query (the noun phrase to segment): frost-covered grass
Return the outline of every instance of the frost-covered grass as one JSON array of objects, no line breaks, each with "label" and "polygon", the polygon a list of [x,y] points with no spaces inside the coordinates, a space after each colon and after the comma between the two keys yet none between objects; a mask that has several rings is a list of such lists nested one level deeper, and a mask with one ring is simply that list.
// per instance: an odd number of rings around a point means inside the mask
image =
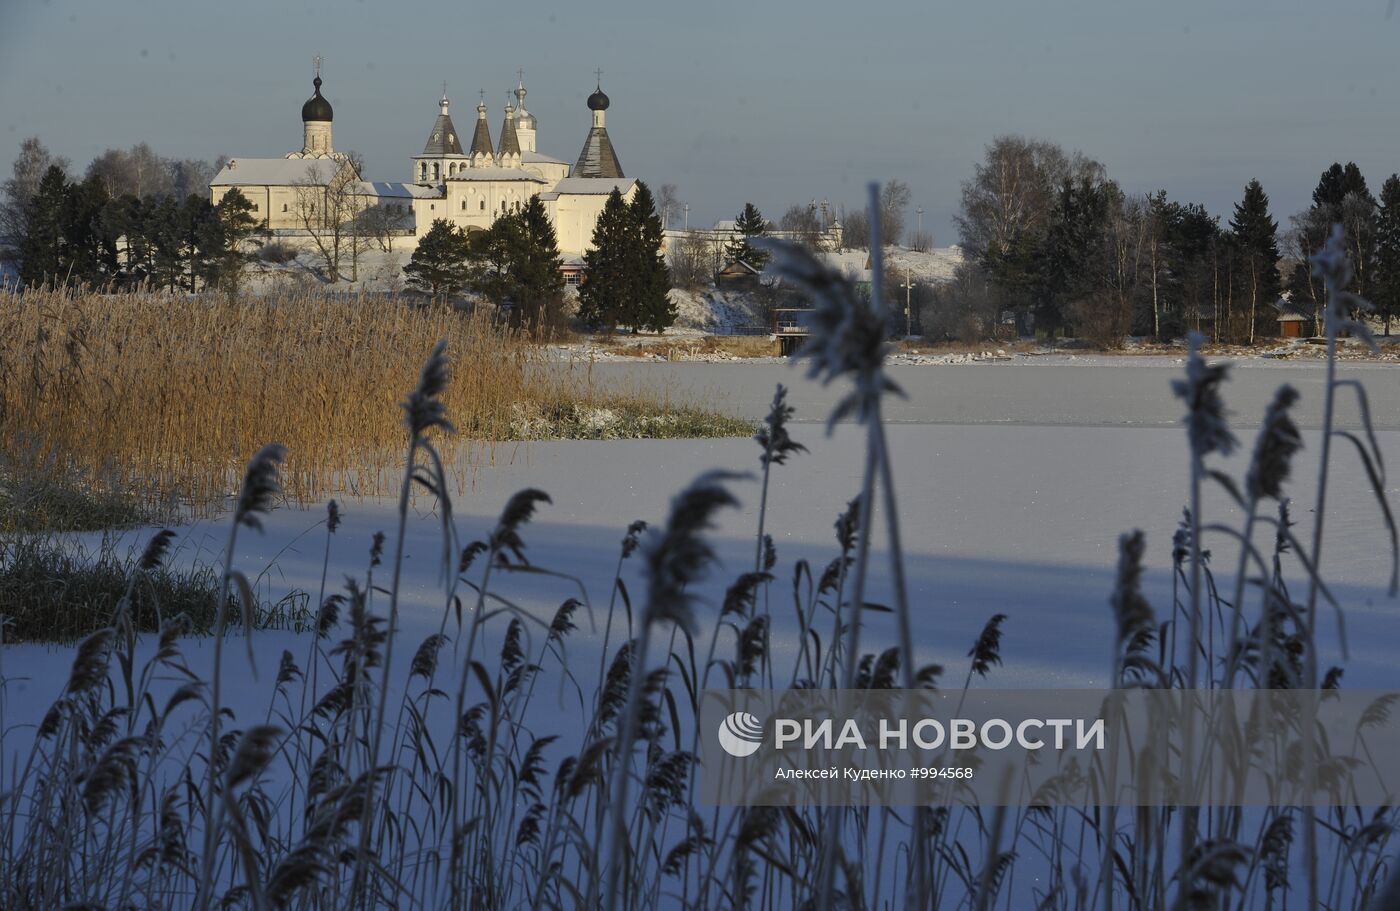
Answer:
[{"label": "frost-covered grass", "polygon": [[542,406],[520,405],[513,412],[509,438],[523,440],[568,439],[593,440],[697,438],[750,435],[754,428],[751,422],[691,405],[672,405],[661,411],[634,401],[619,401],[611,405],[583,406],[568,402]]},{"label": "frost-covered grass", "polygon": [[162,512],[149,498],[130,489],[125,481],[109,472],[88,476],[76,470],[52,453],[45,459],[34,458],[32,449],[13,452],[9,458],[0,461],[0,534],[21,534],[97,530],[154,524],[163,518]]},{"label": "frost-covered grass", "polygon": [[[216,617],[216,638],[195,653],[173,617],[155,640],[136,636],[129,611],[77,648],[65,686],[34,736],[0,725],[4,799],[0,811],[0,906],[15,907],[597,908],[1084,908],[1389,907],[1379,893],[1393,865],[1391,808],[1353,808],[1324,814],[1283,806],[1255,814],[1094,808],[988,810],[953,803],[925,808],[712,808],[695,799],[695,710],[702,686],[973,687],[998,670],[1006,618],[991,615],[959,665],[920,662],[904,586],[894,466],[881,416],[887,389],[881,323],[837,276],[799,258],[791,267],[819,299],[816,371],[852,393],[842,410],[860,418],[866,446],[860,495],[841,510],[828,559],[793,561],[780,551],[788,516],[768,497],[806,442],[779,393],[753,452],[761,515],[743,567],[711,610],[694,598],[715,568],[711,526],[737,502],[734,475],[708,473],[682,489],[661,526],[622,528],[609,591],[579,591],[543,615],[516,603],[510,582],[548,577],[572,587],[567,567],[531,545],[531,523],[549,495],[529,488],[510,498],[486,534],[460,541],[439,448],[456,416],[441,396],[451,383],[441,350],[430,358],[402,409],[408,425],[397,522],[353,565],[323,563],[313,631],[250,676],[231,614]],[[1082,592],[1085,601],[1105,599],[1102,654],[1114,685],[1306,687],[1338,684],[1317,655],[1317,615],[1335,610],[1319,574],[1329,459],[1324,455],[1310,527],[1294,531],[1282,503],[1298,441],[1286,392],[1265,417],[1246,471],[1215,475],[1236,438],[1224,420],[1228,373],[1194,354],[1179,388],[1191,438],[1191,506],[1174,544],[1171,603],[1152,605],[1142,593],[1143,537],[1124,534],[1112,592]],[[441,534],[436,629],[417,641],[401,642],[404,583],[405,540],[413,487],[434,497]],[[238,604],[247,597],[238,539],[255,531],[277,496],[281,448],[265,448],[248,464],[219,581]],[[897,646],[861,649],[872,578],[888,579]],[[1361,434],[1354,441],[1379,488],[1383,530],[1389,517],[1376,444]],[[1324,438],[1353,442],[1331,423],[1333,396],[1361,391],[1329,373]],[[802,629],[796,648],[778,648],[769,633],[780,611]],[[1235,503],[1238,525],[1205,513],[1207,484]],[[1241,539],[1240,562],[1205,560],[1207,544]],[[131,588],[160,566],[157,553],[127,568]],[[325,555],[341,528],[333,509],[323,527]],[[580,626],[602,639],[596,653],[580,646]],[[804,495],[843,502],[851,491],[812,490]],[[1303,571],[1303,586],[1290,592],[1283,567]],[[933,604],[916,620],[937,627],[942,605]],[[640,567],[641,586],[622,583],[628,567]],[[907,469],[939,472],[938,459]]]},{"label": "frost-covered grass", "polygon": [[[127,615],[138,631],[157,631],[165,619],[181,616],[189,633],[208,634],[214,627],[221,587],[218,568],[200,562],[187,566],[157,566],[138,573],[137,555],[122,556],[108,543],[92,553],[68,537],[43,534],[21,534],[0,538],[0,640],[7,642],[75,642]],[[254,628],[298,628],[309,617],[306,593],[292,592],[270,603],[260,597],[251,599]],[[227,597],[225,607],[237,616],[242,603]]]}]

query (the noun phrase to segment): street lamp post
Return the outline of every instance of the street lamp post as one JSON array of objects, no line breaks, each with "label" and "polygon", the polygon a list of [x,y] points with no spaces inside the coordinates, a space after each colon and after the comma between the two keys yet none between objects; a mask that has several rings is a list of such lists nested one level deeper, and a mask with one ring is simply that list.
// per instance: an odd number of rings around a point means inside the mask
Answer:
[{"label": "street lamp post", "polygon": [[921,235],[923,232],[922,218],[925,210],[921,207],[916,207],[916,214],[918,218],[918,230]]},{"label": "street lamp post", "polygon": [[684,206],[685,224],[685,228],[688,232],[689,225],[688,220],[690,206],[687,202]]}]

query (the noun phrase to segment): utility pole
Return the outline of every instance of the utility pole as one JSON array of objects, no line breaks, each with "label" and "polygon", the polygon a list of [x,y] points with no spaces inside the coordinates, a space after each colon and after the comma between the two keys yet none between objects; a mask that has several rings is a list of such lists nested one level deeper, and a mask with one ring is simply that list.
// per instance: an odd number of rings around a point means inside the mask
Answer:
[{"label": "utility pole", "polygon": [[918,218],[918,230],[921,235],[923,231],[922,219],[924,212],[924,210],[921,206],[916,208],[916,214]]},{"label": "utility pole", "polygon": [[906,338],[912,336],[912,283],[910,269],[906,265]]}]

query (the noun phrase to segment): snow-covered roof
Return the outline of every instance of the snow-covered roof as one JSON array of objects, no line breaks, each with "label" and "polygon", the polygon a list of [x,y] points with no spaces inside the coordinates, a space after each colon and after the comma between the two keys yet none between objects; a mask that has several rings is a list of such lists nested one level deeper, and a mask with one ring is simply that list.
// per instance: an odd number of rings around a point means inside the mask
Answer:
[{"label": "snow-covered roof", "polygon": [[528,150],[521,153],[521,159],[522,163],[547,163],[568,165],[568,162],[534,151]]},{"label": "snow-covered roof", "polygon": [[539,183],[547,183],[544,179],[527,171],[517,168],[488,167],[486,168],[467,168],[447,177],[448,181],[510,181],[521,180]]},{"label": "snow-covered roof", "polygon": [[386,198],[442,198],[444,194],[435,187],[393,182],[367,181],[360,181],[356,191],[362,195]]},{"label": "snow-covered roof", "polygon": [[210,182],[210,186],[290,186],[305,183],[309,177],[316,184],[328,184],[345,162],[332,159],[236,158],[229,161],[225,166]]},{"label": "snow-covered roof", "polygon": [[1270,305],[1278,312],[1277,321],[1300,321],[1313,320],[1317,318],[1316,307],[1300,302],[1295,302],[1286,297],[1281,297]]},{"label": "snow-covered roof", "polygon": [[559,195],[608,195],[615,189],[624,196],[635,185],[635,180],[627,178],[603,178],[569,177],[560,180],[554,187],[554,194]]}]

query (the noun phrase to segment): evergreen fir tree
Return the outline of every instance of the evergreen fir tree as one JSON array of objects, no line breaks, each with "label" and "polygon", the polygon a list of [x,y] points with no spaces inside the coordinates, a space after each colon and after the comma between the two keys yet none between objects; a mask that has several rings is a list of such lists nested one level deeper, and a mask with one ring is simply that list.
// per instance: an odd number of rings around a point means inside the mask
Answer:
[{"label": "evergreen fir tree", "polygon": [[1103,240],[1112,193],[1117,187],[1086,175],[1077,180],[1067,179],[1061,184],[1050,228],[1038,253],[1040,284],[1036,291],[1035,312],[1037,330],[1044,329],[1052,334],[1068,326],[1070,319],[1070,304],[1093,291],[1092,277],[1103,250]]},{"label": "evergreen fir tree", "polygon": [[607,200],[593,232],[591,246],[584,256],[585,279],[580,288],[579,318],[593,328],[605,327],[611,332],[630,315],[629,305],[632,298],[632,270],[634,263],[633,222],[626,204],[615,188]]},{"label": "evergreen fir tree", "polygon": [[532,196],[518,216],[520,244],[511,264],[516,310],[525,325],[536,331],[549,326],[557,317],[563,297],[564,282],[555,230],[538,196]]},{"label": "evergreen fir tree", "polygon": [[1391,319],[1400,311],[1400,175],[1393,174],[1383,183],[1376,227],[1376,266],[1372,283],[1371,300],[1383,322],[1385,335],[1390,336]]},{"label": "evergreen fir tree", "polygon": [[662,222],[656,210],[653,196],[647,185],[639,180],[637,192],[629,206],[629,213],[634,233],[634,290],[630,309],[632,313],[629,321],[634,327],[657,333],[662,332],[674,323],[677,313],[675,306],[670,302],[671,276],[662,248],[664,233]]},{"label": "evergreen fir tree", "polygon": [[518,256],[523,243],[523,227],[517,213],[507,212],[497,217],[490,227],[484,231],[471,232],[468,236],[468,288],[484,297],[500,310],[513,309],[510,318],[513,325],[520,325],[519,313],[513,310],[516,297],[512,282],[512,263]]},{"label": "evergreen fir tree", "polygon": [[180,210],[173,198],[166,196],[159,199],[149,213],[148,238],[153,248],[153,276],[158,285],[172,291],[176,289],[183,277],[185,258],[183,233],[180,228]]},{"label": "evergreen fir tree", "polygon": [[[1353,266],[1353,279],[1346,291],[1370,297],[1376,253],[1376,226],[1377,204],[1358,166],[1352,161],[1344,166],[1336,162],[1322,174],[1313,193],[1313,205],[1298,221],[1305,251],[1311,254],[1322,248],[1334,224],[1342,224],[1345,230],[1347,250]],[[1311,283],[1313,297],[1321,296],[1316,281]]]},{"label": "evergreen fir tree", "polygon": [[109,198],[105,185],[95,176],[82,181],[68,184],[63,208],[63,260],[59,266],[69,282],[77,284],[102,285],[116,273],[116,238],[105,216]]},{"label": "evergreen fir tree", "polygon": [[768,262],[769,256],[767,252],[752,245],[751,241],[766,234],[768,230],[768,225],[757,208],[751,203],[746,203],[743,209],[736,219],[736,236],[731,239],[726,247],[726,257],[731,262],[743,262],[761,269]]},{"label": "evergreen fir tree", "polygon": [[1269,213],[1269,198],[1256,178],[1247,185],[1242,201],[1236,205],[1230,225],[1237,261],[1238,286],[1247,302],[1247,338],[1252,343],[1255,337],[1257,323],[1263,318],[1272,319],[1273,313],[1269,308],[1280,296],[1281,288],[1277,265],[1280,258],[1277,239],[1277,224]]},{"label": "evergreen fir tree", "polygon": [[48,283],[62,283],[66,277],[61,270],[62,250],[64,235],[64,211],[68,189],[68,183],[62,168],[52,164],[45,173],[34,196],[29,201],[23,218],[28,232],[19,242],[20,276],[23,283],[30,286]]},{"label": "evergreen fir tree", "polygon": [[420,241],[404,271],[409,285],[440,300],[458,293],[466,287],[471,277],[468,240],[462,231],[444,219],[437,219]]}]

